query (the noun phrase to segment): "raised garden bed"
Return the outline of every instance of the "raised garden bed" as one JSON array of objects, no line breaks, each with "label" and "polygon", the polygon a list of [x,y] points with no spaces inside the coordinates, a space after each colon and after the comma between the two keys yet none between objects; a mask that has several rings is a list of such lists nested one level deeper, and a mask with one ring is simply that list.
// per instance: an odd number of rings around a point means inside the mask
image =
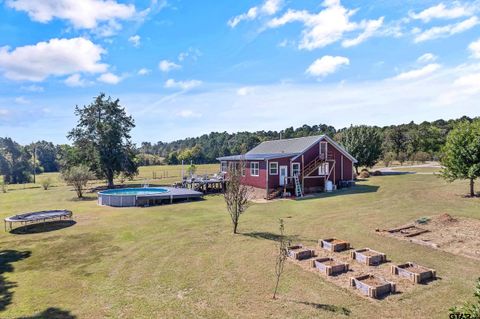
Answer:
[{"label": "raised garden bed", "polygon": [[416,226],[414,225],[410,225],[408,226],[401,227],[399,228],[389,229],[388,232],[392,234],[396,234],[400,235],[404,237],[413,237],[430,231]]},{"label": "raised garden bed", "polygon": [[366,266],[378,265],[386,261],[386,255],[383,253],[378,252],[369,248],[365,248],[363,249],[359,249],[351,252],[351,258],[358,261],[359,262],[368,265]]},{"label": "raised garden bed", "polygon": [[321,272],[328,276],[337,275],[335,274],[346,272],[349,270],[349,266],[347,263],[343,263],[335,260],[332,258],[325,257],[327,258],[316,258],[316,259],[312,261],[312,266],[319,270]]},{"label": "raised garden bed", "polygon": [[425,282],[431,280],[435,279],[436,275],[436,270],[432,269],[410,262],[404,264],[398,265],[392,265],[391,270],[392,274],[407,278],[411,281],[416,284]]},{"label": "raised garden bed", "polygon": [[304,245],[299,244],[297,245],[289,246],[288,249],[288,256],[294,259],[299,260],[307,259],[315,256],[315,254],[314,250],[307,249],[302,246]]},{"label": "raised garden bed", "polygon": [[328,250],[332,252],[338,252],[342,251],[347,250],[350,248],[350,243],[346,241],[337,239],[335,238],[327,238],[329,239],[325,239],[319,240],[319,245],[324,249]]},{"label": "raised garden bed", "polygon": [[350,286],[351,286],[357,289],[363,294],[369,297],[374,298],[380,298],[391,293],[394,293],[396,289],[395,283],[387,281],[379,277],[369,274],[361,276],[355,277],[350,277]]}]

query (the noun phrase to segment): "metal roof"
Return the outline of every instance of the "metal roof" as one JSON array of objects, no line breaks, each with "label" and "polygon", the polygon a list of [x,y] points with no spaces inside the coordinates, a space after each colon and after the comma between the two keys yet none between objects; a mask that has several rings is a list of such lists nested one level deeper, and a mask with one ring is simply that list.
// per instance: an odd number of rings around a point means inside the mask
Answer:
[{"label": "metal roof", "polygon": [[231,161],[252,160],[264,160],[278,158],[292,157],[297,155],[296,153],[292,154],[288,153],[288,154],[283,153],[281,154],[252,154],[246,153],[248,154],[240,155],[226,156],[217,158],[217,160],[224,161]]},{"label": "metal roof", "polygon": [[253,149],[246,153],[246,155],[261,154],[293,154],[297,155],[302,153],[313,144],[325,136],[323,134],[318,136],[310,136],[298,138],[275,140],[267,141],[263,142]]},{"label": "metal roof", "polygon": [[267,141],[263,142],[245,154],[243,155],[237,155],[221,157],[217,158],[217,160],[224,161],[233,160],[231,161],[240,160],[264,160],[278,158],[290,157],[294,156],[298,157],[306,151],[313,145],[321,140],[325,140],[329,142],[342,153],[355,163],[358,161],[340,145],[326,135],[318,135],[316,136],[311,136],[296,138],[276,140]]}]

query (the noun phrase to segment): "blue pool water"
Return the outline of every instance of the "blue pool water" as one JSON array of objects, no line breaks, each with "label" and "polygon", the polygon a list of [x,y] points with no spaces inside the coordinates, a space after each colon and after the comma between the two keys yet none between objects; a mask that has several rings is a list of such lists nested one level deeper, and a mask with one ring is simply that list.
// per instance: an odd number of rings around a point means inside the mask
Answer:
[{"label": "blue pool water", "polygon": [[115,195],[119,196],[138,195],[148,195],[168,192],[168,190],[164,188],[152,187],[147,187],[143,188],[129,188],[115,189],[107,190],[99,192],[100,195]]}]

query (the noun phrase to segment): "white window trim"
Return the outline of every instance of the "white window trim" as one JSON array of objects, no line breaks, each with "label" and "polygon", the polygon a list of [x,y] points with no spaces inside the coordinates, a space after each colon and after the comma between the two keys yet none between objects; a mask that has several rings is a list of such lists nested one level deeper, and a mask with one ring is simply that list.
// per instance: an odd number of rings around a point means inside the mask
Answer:
[{"label": "white window trim", "polygon": [[326,145],[325,146],[325,159],[327,159],[328,155],[328,142],[326,141],[321,141],[319,144],[319,155],[323,153],[321,153],[322,148],[322,144]]},{"label": "white window trim", "polygon": [[[250,162],[250,176],[258,177],[259,175],[259,170],[260,172],[259,166],[259,162]],[[257,172],[256,174],[252,173],[254,172],[254,164],[256,164],[257,168],[256,167]]]},{"label": "white window trim", "polygon": [[[270,162],[269,165],[269,174],[272,175],[278,175],[279,173],[279,169],[278,162]],[[276,173],[272,173],[272,164],[276,166],[275,167]]]},{"label": "white window trim", "polygon": [[[220,168],[222,173],[226,173],[228,169],[228,164],[228,162],[226,161],[221,161],[221,168]],[[227,170],[224,170],[224,167],[227,168]]]},{"label": "white window trim", "polygon": [[291,174],[293,178],[294,174],[294,166],[298,166],[298,171],[300,175],[301,170],[301,166],[300,163],[292,163],[291,166]]},{"label": "white window trim", "polygon": [[[329,175],[330,165],[329,167],[329,162],[324,162],[326,163],[321,164],[321,166],[319,166],[318,171],[318,175],[321,176],[327,176]],[[324,168],[325,172],[322,172],[322,168]]]}]

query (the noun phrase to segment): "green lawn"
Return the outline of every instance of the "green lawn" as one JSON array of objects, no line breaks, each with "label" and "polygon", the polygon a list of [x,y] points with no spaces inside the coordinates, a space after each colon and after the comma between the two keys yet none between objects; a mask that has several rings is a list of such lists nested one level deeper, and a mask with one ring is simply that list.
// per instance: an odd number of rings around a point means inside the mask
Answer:
[{"label": "green lawn", "polygon": [[[447,318],[448,307],[471,298],[476,278],[480,275],[479,262],[403,241],[376,235],[374,229],[395,226],[419,217],[446,212],[452,215],[480,218],[479,208],[480,200],[461,197],[467,190],[467,183],[447,184],[434,175],[408,175],[373,177],[349,191],[341,191],[314,199],[299,201],[277,201],[264,204],[253,204],[241,219],[239,235],[232,235],[222,196],[209,196],[203,201],[146,208],[114,208],[97,206],[95,194],[88,194],[88,200],[76,201],[72,190],[60,183],[46,192],[39,188],[14,189],[0,196],[0,218],[26,211],[59,208],[72,209],[76,222],[74,226],[46,233],[19,235],[0,232],[0,318],[43,318],[55,318],[54,314],[63,311],[63,318],[116,318],[324,318],[339,317],[364,318]],[[313,245],[318,238],[333,236],[349,240],[354,247],[367,246],[386,253],[394,262],[414,261],[436,269],[441,279],[380,301],[371,301],[358,295],[350,289],[341,289],[319,276],[288,262],[280,287],[280,300],[272,301],[271,296],[274,283],[275,243],[272,239],[278,228],[278,218],[285,218],[287,234],[298,236],[299,241]],[[141,168],[141,174],[148,178],[153,168]]]}]

